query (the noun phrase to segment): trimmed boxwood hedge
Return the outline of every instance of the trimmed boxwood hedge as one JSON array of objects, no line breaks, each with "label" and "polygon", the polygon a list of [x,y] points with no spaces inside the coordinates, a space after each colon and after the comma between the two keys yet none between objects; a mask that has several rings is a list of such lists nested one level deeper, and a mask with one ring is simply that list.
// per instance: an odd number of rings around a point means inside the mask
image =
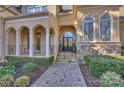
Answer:
[{"label": "trimmed boxwood hedge", "polygon": [[54,56],[52,56],[48,58],[34,57],[24,57],[10,56],[6,56],[6,60],[9,62],[15,62],[13,61],[20,62],[20,64],[24,64],[28,62],[34,62],[38,64],[39,65],[41,65],[45,67],[46,68],[47,68],[51,65],[53,64],[54,60]]},{"label": "trimmed boxwood hedge", "polygon": [[38,64],[37,64],[33,62],[29,63],[31,62],[24,64],[23,69],[25,74],[29,74],[30,73],[37,70],[38,68]]},{"label": "trimmed boxwood hedge", "polygon": [[88,55],[84,57],[84,59],[88,66],[90,73],[97,77],[98,78],[104,73],[107,71],[111,71],[115,72],[120,75],[123,76],[124,76],[124,60],[119,59],[111,56],[105,55]]}]

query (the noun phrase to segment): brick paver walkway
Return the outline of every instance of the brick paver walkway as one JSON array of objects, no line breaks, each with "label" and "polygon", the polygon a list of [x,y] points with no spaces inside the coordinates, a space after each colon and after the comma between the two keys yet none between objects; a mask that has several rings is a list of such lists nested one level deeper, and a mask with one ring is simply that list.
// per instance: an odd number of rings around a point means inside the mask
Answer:
[{"label": "brick paver walkway", "polygon": [[86,84],[81,72],[79,67],[78,64],[79,63],[57,63],[53,64],[40,78],[31,86],[34,87],[86,87]]}]

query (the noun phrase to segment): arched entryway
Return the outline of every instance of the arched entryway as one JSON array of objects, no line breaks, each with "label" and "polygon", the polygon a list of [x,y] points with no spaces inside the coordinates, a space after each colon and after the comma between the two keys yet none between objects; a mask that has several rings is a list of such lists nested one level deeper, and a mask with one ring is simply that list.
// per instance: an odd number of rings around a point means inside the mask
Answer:
[{"label": "arched entryway", "polygon": [[34,47],[33,45],[34,51],[34,55],[37,56],[44,56],[45,54],[45,46],[46,48],[45,43],[45,39],[46,35],[45,28],[44,27],[40,25],[36,25],[33,30],[34,32]]},{"label": "arched entryway", "polygon": [[8,35],[7,44],[7,54],[10,55],[15,55],[16,53],[16,30],[14,28],[10,27],[7,31],[7,37]]},{"label": "arched entryway", "polygon": [[64,26],[60,28],[59,42],[59,51],[62,52],[75,52],[76,50],[75,44],[76,46],[75,40],[76,42],[75,35],[75,28],[72,26]]},{"label": "arched entryway", "polygon": [[29,30],[26,26],[22,26],[24,27],[21,27],[20,32],[21,30],[21,40],[20,51],[21,55],[28,55],[29,53]]}]

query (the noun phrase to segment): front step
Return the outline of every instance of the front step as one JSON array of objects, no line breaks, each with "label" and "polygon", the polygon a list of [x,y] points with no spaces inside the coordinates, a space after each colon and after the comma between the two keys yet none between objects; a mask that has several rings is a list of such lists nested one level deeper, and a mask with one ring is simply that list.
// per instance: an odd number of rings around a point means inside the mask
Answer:
[{"label": "front step", "polygon": [[56,59],[56,62],[65,62],[72,63],[77,62],[76,58],[76,54],[75,53],[67,52],[61,52],[63,53],[59,53]]}]

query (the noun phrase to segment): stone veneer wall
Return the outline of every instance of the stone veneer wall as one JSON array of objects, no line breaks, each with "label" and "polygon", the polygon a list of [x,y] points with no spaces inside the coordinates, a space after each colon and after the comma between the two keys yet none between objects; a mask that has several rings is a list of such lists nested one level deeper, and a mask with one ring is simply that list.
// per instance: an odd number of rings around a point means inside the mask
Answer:
[{"label": "stone veneer wall", "polygon": [[83,60],[83,56],[88,55],[89,55],[104,54],[102,55],[108,54],[106,55],[110,54],[114,55],[115,54],[120,54],[121,52],[121,44],[117,42],[110,42],[104,43],[100,43],[96,42],[98,43],[89,43],[77,44],[77,54],[78,60]]}]

